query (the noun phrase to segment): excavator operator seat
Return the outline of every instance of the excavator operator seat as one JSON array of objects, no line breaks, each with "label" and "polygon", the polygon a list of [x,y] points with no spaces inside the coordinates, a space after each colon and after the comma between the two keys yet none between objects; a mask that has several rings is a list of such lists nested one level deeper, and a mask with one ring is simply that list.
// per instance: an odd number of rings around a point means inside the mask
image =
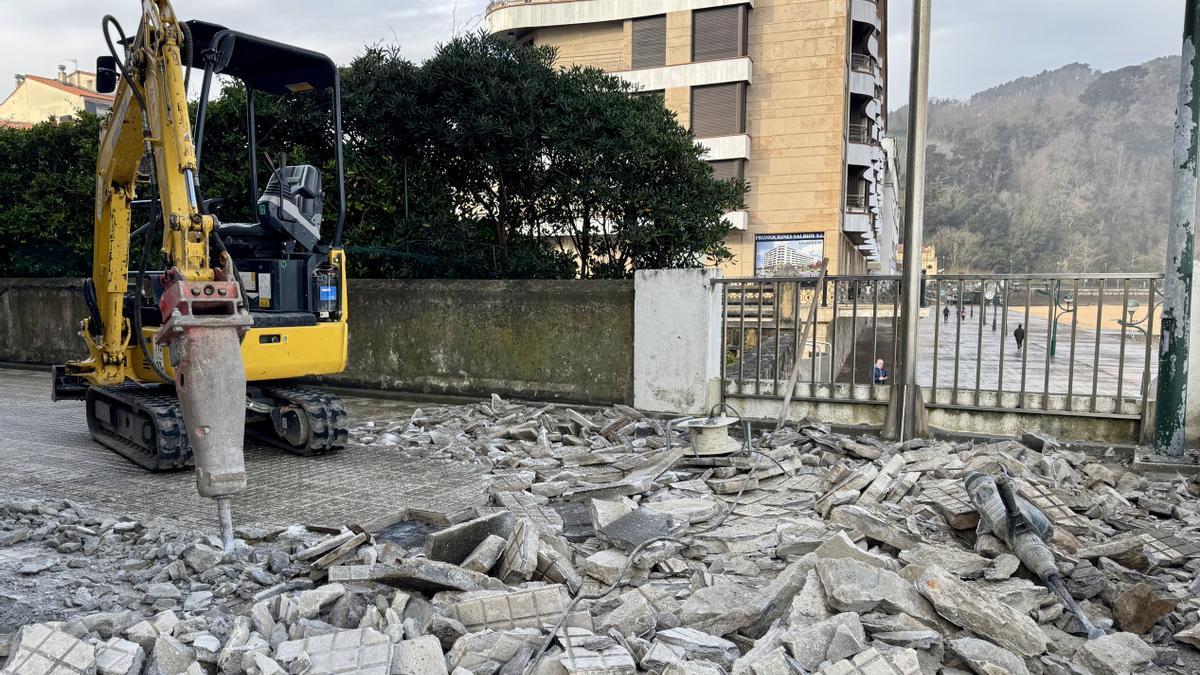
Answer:
[{"label": "excavator operator seat", "polygon": [[320,228],[322,217],[323,194],[320,174],[316,167],[309,165],[285,166],[273,172],[257,204],[260,223],[270,230],[289,235],[307,250],[312,251],[320,241]]}]

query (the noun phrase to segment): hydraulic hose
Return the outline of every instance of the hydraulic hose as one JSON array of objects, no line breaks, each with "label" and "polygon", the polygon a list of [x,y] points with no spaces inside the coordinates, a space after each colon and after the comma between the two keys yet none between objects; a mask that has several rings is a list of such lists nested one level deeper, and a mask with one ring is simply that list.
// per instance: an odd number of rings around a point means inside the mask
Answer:
[{"label": "hydraulic hose", "polygon": [[[164,383],[170,383],[174,381],[154,359],[150,353],[144,336],[142,317],[142,291],[145,279],[148,253],[156,227],[161,218],[161,200],[159,196],[157,178],[157,162],[152,148],[149,153],[151,164],[151,184],[154,195],[153,209],[143,242],[135,283],[133,315],[133,326],[135,337],[144,361]],[[121,38],[121,42],[125,42],[127,38],[118,20],[110,14],[102,18],[102,32],[109,50],[122,76],[139,105],[145,127],[146,102],[143,95],[134,82],[124,62],[120,57],[112,40],[109,28],[110,24]]]}]

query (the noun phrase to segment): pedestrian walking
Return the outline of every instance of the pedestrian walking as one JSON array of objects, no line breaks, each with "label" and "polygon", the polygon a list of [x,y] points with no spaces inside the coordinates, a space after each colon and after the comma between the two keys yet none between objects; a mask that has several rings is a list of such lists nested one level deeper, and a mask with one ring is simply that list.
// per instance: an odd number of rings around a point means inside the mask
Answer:
[{"label": "pedestrian walking", "polygon": [[1025,337],[1025,331],[1022,324],[1018,324],[1017,328],[1015,329],[1013,334],[1016,344],[1018,351],[1021,351],[1022,347]]},{"label": "pedestrian walking", "polygon": [[943,322],[948,322],[949,318],[950,312],[949,306],[945,306],[942,311],[943,317]]},{"label": "pedestrian walking", "polygon": [[959,318],[961,322],[961,320],[965,320],[967,317],[967,310],[965,306],[962,306],[961,309]]},{"label": "pedestrian walking", "polygon": [[888,371],[885,367],[885,363],[883,359],[878,359],[874,366],[872,379],[875,384],[880,385],[888,383],[889,375]]}]

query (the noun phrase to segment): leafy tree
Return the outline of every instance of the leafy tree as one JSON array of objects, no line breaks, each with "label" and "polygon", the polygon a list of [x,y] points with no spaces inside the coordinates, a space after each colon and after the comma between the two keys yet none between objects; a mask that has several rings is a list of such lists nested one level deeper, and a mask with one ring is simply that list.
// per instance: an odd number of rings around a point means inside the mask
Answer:
[{"label": "leafy tree", "polygon": [[[724,211],[743,207],[744,181],[718,181],[701,157],[702,149],[656,97],[637,96],[624,81],[594,69],[557,69],[554,51],[477,34],[455,38],[419,67],[392,48],[371,47],[341,71],[347,195],[344,241],[350,254],[351,275],[368,277],[549,278],[629,276],[637,268],[691,266],[726,258]],[[0,246],[0,274],[48,275],[87,272],[91,231],[92,179],[98,126],[94,117],[82,122],[0,134],[0,156],[14,159],[0,180],[0,226],[15,235]],[[309,93],[283,96],[255,95],[260,191],[267,183],[270,161],[286,151],[289,162],[318,165],[325,180],[325,234],[332,233],[337,209],[332,119],[329,96]],[[253,217],[245,124],[246,90],[229,81],[208,105],[199,174],[203,196],[227,199],[217,215],[225,222],[245,222]],[[43,219],[54,223],[59,237],[44,237]]]},{"label": "leafy tree", "polygon": [[38,124],[27,130],[0,128],[0,274],[8,276],[79,276],[90,271],[97,142],[100,121],[93,115],[81,112],[77,117],[63,122]]}]

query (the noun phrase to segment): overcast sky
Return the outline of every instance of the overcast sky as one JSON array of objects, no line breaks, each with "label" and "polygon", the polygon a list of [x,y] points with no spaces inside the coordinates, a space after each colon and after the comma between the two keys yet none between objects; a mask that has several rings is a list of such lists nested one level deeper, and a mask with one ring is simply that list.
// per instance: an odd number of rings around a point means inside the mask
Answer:
[{"label": "overcast sky", "polygon": [[[996,84],[1077,61],[1107,70],[1179,52],[1184,0],[933,0],[933,34],[931,44],[931,94],[936,97],[964,98]],[[183,18],[199,18],[328,53],[341,63],[351,60],[369,42],[398,42],[409,59],[421,60],[455,32],[479,27],[487,0],[173,0],[174,8]],[[102,13],[111,11],[130,33],[136,25],[138,0],[5,0],[5,20],[0,23],[0,77],[8,78],[17,73],[53,75],[59,63],[75,68],[68,59],[78,59],[81,68],[91,71],[96,56],[106,51],[99,28]],[[906,103],[911,1],[890,0],[890,108]],[[10,90],[12,80],[0,80],[0,97]]]}]

